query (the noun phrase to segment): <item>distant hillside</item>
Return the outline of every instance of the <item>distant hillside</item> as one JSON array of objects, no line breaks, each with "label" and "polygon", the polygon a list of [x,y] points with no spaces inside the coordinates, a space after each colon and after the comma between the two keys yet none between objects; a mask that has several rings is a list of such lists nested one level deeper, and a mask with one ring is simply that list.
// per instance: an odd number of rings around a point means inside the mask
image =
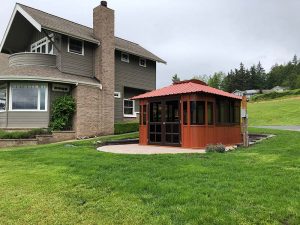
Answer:
[{"label": "distant hillside", "polygon": [[265,101],[253,102],[248,103],[249,124],[250,126],[259,125],[300,125],[300,96],[295,97],[279,99]]},{"label": "distant hillside", "polygon": [[260,94],[255,96],[251,98],[251,101],[259,101],[270,100],[280,98],[290,97],[295,96],[300,96],[300,89],[294,89],[296,90],[291,90],[280,92],[273,92],[265,94]]}]

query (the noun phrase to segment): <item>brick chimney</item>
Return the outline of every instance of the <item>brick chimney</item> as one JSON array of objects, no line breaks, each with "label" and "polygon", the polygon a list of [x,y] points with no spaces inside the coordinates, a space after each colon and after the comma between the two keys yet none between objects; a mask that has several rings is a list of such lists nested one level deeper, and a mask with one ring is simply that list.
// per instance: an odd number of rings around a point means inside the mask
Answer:
[{"label": "brick chimney", "polygon": [[113,133],[114,127],[114,107],[115,71],[115,46],[114,23],[114,10],[107,8],[107,1],[101,1],[101,4],[93,9],[93,29],[95,38],[100,41],[100,46],[97,47],[95,51],[95,61],[94,65],[95,77],[101,82],[102,86],[102,90],[99,104],[100,122],[99,129],[105,133]]}]

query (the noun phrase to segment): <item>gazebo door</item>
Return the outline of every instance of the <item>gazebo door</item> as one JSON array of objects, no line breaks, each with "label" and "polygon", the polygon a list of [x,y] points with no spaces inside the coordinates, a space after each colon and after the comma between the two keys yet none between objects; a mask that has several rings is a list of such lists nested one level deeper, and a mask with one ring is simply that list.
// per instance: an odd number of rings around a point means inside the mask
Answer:
[{"label": "gazebo door", "polygon": [[180,101],[176,99],[171,99],[169,100],[163,100],[154,102],[150,102],[149,113],[150,117],[149,126],[149,144],[167,145],[172,146],[180,146]]}]

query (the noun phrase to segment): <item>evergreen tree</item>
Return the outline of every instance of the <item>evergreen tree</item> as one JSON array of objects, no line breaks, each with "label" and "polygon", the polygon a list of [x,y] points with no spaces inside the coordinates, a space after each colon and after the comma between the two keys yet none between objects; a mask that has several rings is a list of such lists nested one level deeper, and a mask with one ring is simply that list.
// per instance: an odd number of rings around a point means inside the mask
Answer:
[{"label": "evergreen tree", "polygon": [[180,82],[180,79],[178,75],[176,74],[172,76],[172,81],[173,83]]},{"label": "evergreen tree", "polygon": [[299,65],[298,64],[298,62],[297,55],[295,54],[292,60],[292,64],[295,66]]}]

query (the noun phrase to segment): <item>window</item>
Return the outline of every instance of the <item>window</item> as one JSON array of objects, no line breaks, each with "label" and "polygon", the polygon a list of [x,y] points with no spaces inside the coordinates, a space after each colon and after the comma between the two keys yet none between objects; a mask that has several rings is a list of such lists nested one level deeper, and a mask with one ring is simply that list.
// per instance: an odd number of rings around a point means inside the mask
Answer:
[{"label": "window", "polygon": [[191,101],[190,104],[190,109],[191,125],[204,125],[205,123],[205,102],[203,101]]},{"label": "window", "polygon": [[52,89],[52,91],[57,92],[68,92],[70,91],[70,87],[66,85],[58,84],[53,84]]},{"label": "window", "polygon": [[53,46],[52,42],[54,42],[54,36],[55,35],[51,34],[48,36],[52,39],[51,40],[46,37],[45,37],[40,40],[36,42],[31,45],[31,52],[36,53],[53,54]]},{"label": "window", "polygon": [[154,102],[150,104],[150,122],[161,122],[162,110],[162,106],[161,102]]},{"label": "window", "polygon": [[214,113],[213,106],[213,102],[207,102],[207,113],[208,125],[213,125],[214,123]]},{"label": "window", "polygon": [[239,124],[240,122],[240,103],[235,101],[223,100],[219,100],[217,103],[218,113],[217,118],[217,122],[220,124]]},{"label": "window", "polygon": [[69,37],[68,40],[68,52],[81,55],[84,55],[84,42],[81,40],[76,39],[72,38]]},{"label": "window", "polygon": [[129,54],[125,53],[122,52],[121,55],[121,61],[129,63]]},{"label": "window", "polygon": [[16,84],[18,83],[13,83],[11,84],[10,93],[10,110],[15,111],[47,111],[47,93],[48,91],[47,84],[40,84],[24,83]]},{"label": "window", "polygon": [[142,58],[140,58],[139,61],[139,65],[143,67],[144,67],[148,66],[146,64],[146,59]]},{"label": "window", "polygon": [[117,98],[121,98],[121,93],[119,92],[114,92],[114,97]]},{"label": "window", "polygon": [[241,111],[240,108],[240,104],[239,102],[235,102],[234,105],[234,123],[239,124],[240,124],[241,118],[241,113],[240,115]]},{"label": "window", "polygon": [[135,110],[135,104],[134,100],[132,100],[124,99],[124,116],[127,117],[136,117]]},{"label": "window", "polygon": [[4,84],[0,86],[0,111],[5,111],[6,109],[7,92],[7,88],[6,84]]},{"label": "window", "polygon": [[187,101],[183,102],[183,124],[186,125],[188,124],[188,120],[187,115],[188,115],[187,108],[187,102],[185,102]]}]

